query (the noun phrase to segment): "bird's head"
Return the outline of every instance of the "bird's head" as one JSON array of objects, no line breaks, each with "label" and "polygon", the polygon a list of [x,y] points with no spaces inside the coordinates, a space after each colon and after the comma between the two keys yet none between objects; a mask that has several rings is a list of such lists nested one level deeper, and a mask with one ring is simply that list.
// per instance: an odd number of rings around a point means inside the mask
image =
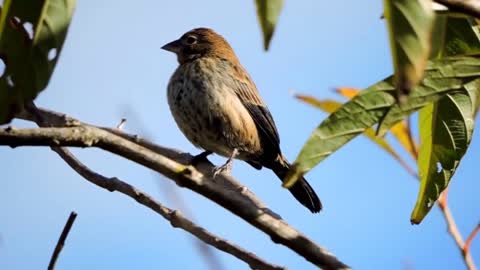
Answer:
[{"label": "bird's head", "polygon": [[192,61],[201,57],[217,56],[229,59],[237,59],[231,47],[225,39],[211,29],[205,28],[197,28],[192,30],[191,30],[184,34],[178,39],[163,46],[162,49],[172,52],[176,54],[178,62],[182,64]]}]

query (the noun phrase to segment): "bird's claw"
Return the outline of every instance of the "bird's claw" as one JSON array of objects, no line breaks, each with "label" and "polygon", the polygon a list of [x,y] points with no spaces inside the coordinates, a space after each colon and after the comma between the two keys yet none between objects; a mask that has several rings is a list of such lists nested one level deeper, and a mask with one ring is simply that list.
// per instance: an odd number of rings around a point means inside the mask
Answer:
[{"label": "bird's claw", "polygon": [[221,166],[215,168],[213,172],[213,178],[215,178],[218,174],[223,173],[231,174],[230,173],[230,172],[233,166],[233,162],[234,158],[238,155],[238,150],[236,149],[234,149],[231,155],[226,162],[226,163]]},{"label": "bird's claw", "polygon": [[220,166],[214,168],[213,173],[213,178],[216,178],[217,175],[223,173],[230,174],[230,173],[232,169],[233,162],[226,162],[226,163]]}]

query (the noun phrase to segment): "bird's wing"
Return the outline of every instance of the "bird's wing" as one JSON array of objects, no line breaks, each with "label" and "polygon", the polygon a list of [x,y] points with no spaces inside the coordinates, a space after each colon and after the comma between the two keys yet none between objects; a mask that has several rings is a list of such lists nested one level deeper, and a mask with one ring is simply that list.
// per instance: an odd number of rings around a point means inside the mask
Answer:
[{"label": "bird's wing", "polygon": [[273,151],[275,156],[280,153],[279,145],[280,141],[277,129],[271,114],[265,104],[260,97],[258,93],[255,85],[245,70],[240,65],[232,65],[234,77],[232,81],[234,82],[232,88],[253,119],[260,134],[262,142],[265,144],[264,147],[268,147],[269,150]]}]

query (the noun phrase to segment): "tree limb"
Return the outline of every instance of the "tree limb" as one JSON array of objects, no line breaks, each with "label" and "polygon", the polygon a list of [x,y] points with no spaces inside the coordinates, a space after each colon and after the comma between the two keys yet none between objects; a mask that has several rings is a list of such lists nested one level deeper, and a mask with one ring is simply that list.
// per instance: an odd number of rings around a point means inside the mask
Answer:
[{"label": "tree limb", "polygon": [[436,2],[445,6],[446,6],[449,10],[459,12],[476,17],[476,18],[480,19],[480,1],[476,0],[435,0],[435,2]]},{"label": "tree limb", "polygon": [[180,212],[164,206],[147,194],[125,182],[115,177],[108,178],[93,171],[82,163],[66,149],[58,147],[52,149],[74,170],[88,181],[96,185],[111,191],[117,191],[132,198],[139,203],[149,208],[163,217],[170,222],[173,227],[182,229],[190,233],[202,241],[220,250],[230,254],[247,263],[253,269],[282,270],[286,268],[271,264],[263,260],[254,254],[245,250],[197,225],[188,219]]},{"label": "tree limb", "polygon": [[180,186],[190,189],[212,200],[270,236],[273,241],[286,246],[315,265],[328,269],[348,269],[348,267],[325,249],[321,247],[282,220],[279,216],[270,210],[249,191],[237,182],[232,176],[220,175],[213,179],[211,173],[214,167],[210,162],[203,162],[194,167],[188,165],[193,156],[157,145],[132,135],[129,135],[117,130],[106,128],[100,128],[84,124],[74,119],[55,113],[42,110],[43,117],[48,116],[53,123],[74,126],[61,128],[13,129],[0,129],[0,145],[20,146],[27,145],[98,147],[124,157],[158,172],[168,177]]}]

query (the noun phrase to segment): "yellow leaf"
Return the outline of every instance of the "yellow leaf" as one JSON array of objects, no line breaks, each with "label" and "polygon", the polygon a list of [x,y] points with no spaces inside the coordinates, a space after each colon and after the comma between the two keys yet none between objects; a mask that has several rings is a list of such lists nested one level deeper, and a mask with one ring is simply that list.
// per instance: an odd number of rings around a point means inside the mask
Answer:
[{"label": "yellow leaf", "polygon": [[360,91],[359,89],[344,87],[340,87],[335,89],[335,91],[339,94],[349,99],[350,99],[358,94]]},{"label": "yellow leaf", "polygon": [[296,98],[304,102],[322,110],[323,111],[328,113],[332,113],[338,109],[342,104],[339,102],[331,100],[319,100],[311,96],[301,95],[295,95]]},{"label": "yellow leaf", "polygon": [[412,139],[410,137],[407,124],[405,120],[402,121],[394,125],[390,130],[391,133],[404,148],[412,157],[415,161],[417,159],[418,147],[416,142]]}]

